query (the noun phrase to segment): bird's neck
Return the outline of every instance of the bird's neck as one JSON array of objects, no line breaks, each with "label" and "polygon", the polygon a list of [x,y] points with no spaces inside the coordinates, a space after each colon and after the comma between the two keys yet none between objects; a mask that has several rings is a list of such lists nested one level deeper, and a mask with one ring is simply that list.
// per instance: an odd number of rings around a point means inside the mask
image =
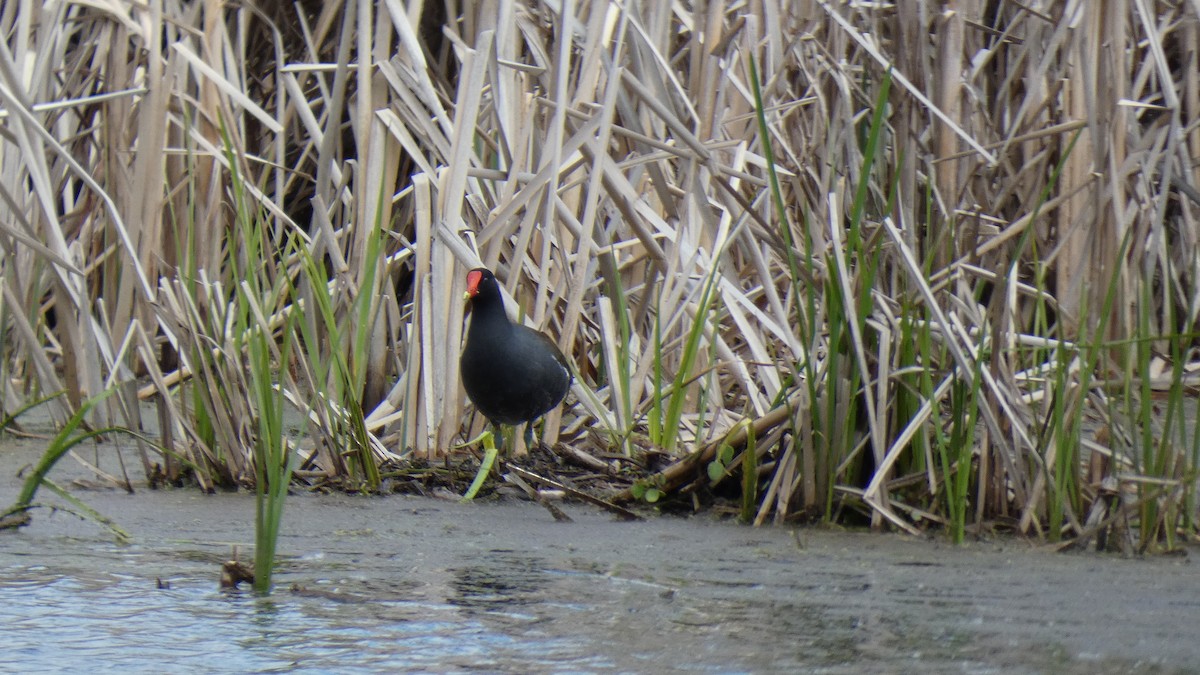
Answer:
[{"label": "bird's neck", "polygon": [[498,332],[511,330],[511,322],[507,315],[502,298],[496,298],[491,302],[475,304],[472,308],[472,314],[468,337],[485,333],[493,335]]}]

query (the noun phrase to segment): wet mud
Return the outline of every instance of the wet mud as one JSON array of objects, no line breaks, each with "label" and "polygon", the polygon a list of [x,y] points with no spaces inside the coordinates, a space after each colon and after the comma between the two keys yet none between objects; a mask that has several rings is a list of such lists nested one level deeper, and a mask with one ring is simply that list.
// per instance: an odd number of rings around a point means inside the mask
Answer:
[{"label": "wet mud", "polygon": [[[621,522],[590,504],[562,504],[574,522],[556,522],[542,506],[512,498],[466,504],[431,497],[294,494],[286,504],[275,593],[268,598],[217,590],[220,568],[236,545],[247,562],[252,558],[254,498],[246,493],[204,495],[193,489],[117,491],[99,485],[87,470],[68,457],[50,477],[133,535],[132,544],[117,544],[104,529],[64,512],[38,508],[29,527],[0,534],[0,624],[5,625],[0,671],[76,671],[83,662],[106,669],[166,672],[716,672],[841,673],[873,672],[1059,673],[1194,672],[1200,662],[1200,574],[1190,555],[1128,558],[1092,553],[1059,553],[1012,537],[954,546],[941,539],[811,528],[750,528],[708,517],[652,517],[642,522]],[[36,460],[46,441],[6,438],[0,442],[0,503],[11,504],[20,486],[18,470]],[[136,473],[134,454],[126,449],[125,462]]]}]

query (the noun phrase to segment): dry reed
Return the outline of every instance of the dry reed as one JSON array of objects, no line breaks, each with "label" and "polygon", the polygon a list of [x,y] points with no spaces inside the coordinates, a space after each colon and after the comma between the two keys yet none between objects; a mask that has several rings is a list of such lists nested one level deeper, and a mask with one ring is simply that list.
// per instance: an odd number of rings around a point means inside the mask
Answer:
[{"label": "dry reed", "polygon": [[[137,397],[158,402],[168,479],[187,473],[202,483],[250,481],[255,411],[231,316],[238,286],[252,273],[282,285],[278,306],[261,306],[254,330],[305,330],[278,381],[309,422],[300,474],[369,477],[362,463],[440,455],[481,428],[458,383],[464,269],[493,267],[527,322],[554,335],[579,371],[569,404],[546,420],[543,440],[595,455],[665,448],[683,461],[642,482],[667,490],[713,488],[703,468],[724,444],[741,450],[750,428],[761,485],[755,522],[856,512],[908,532],[950,520],[952,487],[963,475],[968,522],[1083,540],[1132,515],[1154,542],[1194,523],[1197,450],[1186,425],[1165,423],[1144,403],[1194,371],[1200,196],[1200,6],[1193,2],[781,2],[519,1],[230,3],[17,1],[0,8],[0,411],[47,392],[69,392],[52,403],[63,422],[91,396],[119,387],[94,413],[138,429]],[[247,260],[231,197],[236,175],[263,226],[264,260]],[[978,430],[965,454],[945,445],[964,421],[950,401],[963,383],[978,387]],[[756,106],[749,61],[755,60],[763,104]]]}]

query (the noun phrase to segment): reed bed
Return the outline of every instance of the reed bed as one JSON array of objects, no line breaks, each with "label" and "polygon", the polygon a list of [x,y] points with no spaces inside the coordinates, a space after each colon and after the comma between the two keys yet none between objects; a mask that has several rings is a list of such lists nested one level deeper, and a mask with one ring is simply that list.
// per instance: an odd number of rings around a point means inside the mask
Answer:
[{"label": "reed bed", "polygon": [[[912,532],[941,525],[956,539],[996,527],[1078,545],[1095,540],[1148,550],[1196,535],[1196,342],[1200,191],[1200,6],[1193,2],[823,2],[502,1],[229,3],[212,0],[14,1],[0,7],[0,413],[45,396],[63,424],[98,395],[116,392],[87,409],[93,424],[144,429],[139,401],[156,403],[161,439],[138,449],[148,480],[213,487],[296,479],[378,490],[382,468],[445,457],[483,428],[458,385],[465,270],[481,265],[494,269],[524,321],[556,337],[577,368],[572,396],[545,420],[541,440],[635,477],[621,498],[695,500],[732,492],[746,521],[851,520]],[[300,411],[294,429],[283,422],[282,405]]]}]

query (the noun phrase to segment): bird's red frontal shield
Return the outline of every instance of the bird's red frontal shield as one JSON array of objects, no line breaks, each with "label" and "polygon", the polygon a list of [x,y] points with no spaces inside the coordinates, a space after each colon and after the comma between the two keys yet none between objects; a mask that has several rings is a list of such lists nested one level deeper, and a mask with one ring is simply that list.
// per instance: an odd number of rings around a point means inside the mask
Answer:
[{"label": "bird's red frontal shield", "polygon": [[479,292],[479,285],[483,278],[483,273],[479,270],[471,270],[467,276],[467,289],[466,293],[468,297],[473,297]]}]

